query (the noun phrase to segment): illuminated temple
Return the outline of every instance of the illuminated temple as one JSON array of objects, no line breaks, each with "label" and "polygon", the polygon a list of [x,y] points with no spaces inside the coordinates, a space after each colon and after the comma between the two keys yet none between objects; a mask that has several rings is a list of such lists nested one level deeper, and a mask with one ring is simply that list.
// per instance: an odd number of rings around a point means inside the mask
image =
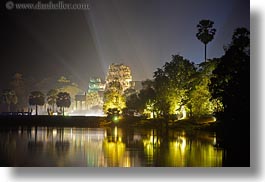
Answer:
[{"label": "illuminated temple", "polygon": [[109,67],[109,68],[106,79],[106,89],[108,89],[113,82],[118,82],[120,84],[122,92],[123,91],[124,93],[124,91],[132,86],[132,77],[130,67],[123,64],[111,64]]},{"label": "illuminated temple", "polygon": [[88,89],[84,92],[76,95],[75,98],[74,110],[72,111],[72,115],[76,114],[77,115],[89,115],[86,113],[90,113],[91,110],[95,110],[95,107],[97,111],[102,110],[103,104],[103,100],[104,92],[107,90],[114,88],[118,88],[122,95],[126,89],[130,88],[135,86],[135,84],[132,80],[131,70],[130,67],[123,64],[118,64],[114,63],[109,66],[105,81],[105,82],[100,79],[101,78],[96,77],[90,78],[88,85]]}]

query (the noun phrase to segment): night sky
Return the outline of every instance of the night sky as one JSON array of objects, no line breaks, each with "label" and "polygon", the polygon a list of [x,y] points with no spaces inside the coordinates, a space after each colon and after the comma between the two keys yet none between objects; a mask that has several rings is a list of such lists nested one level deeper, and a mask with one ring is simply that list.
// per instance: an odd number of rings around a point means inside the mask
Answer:
[{"label": "night sky", "polygon": [[[158,67],[162,67],[166,61],[170,61],[173,54],[179,54],[196,63],[202,62],[204,58],[204,46],[196,37],[197,30],[196,26],[201,19],[209,19],[215,22],[214,26],[217,30],[215,38],[208,46],[208,58],[219,57],[224,54],[223,46],[230,43],[234,29],[238,27],[245,27],[249,29],[250,23],[250,9],[248,0],[89,0],[90,10],[49,10],[6,10],[2,4],[1,12],[0,45],[1,77],[0,88],[5,88],[14,73],[19,72],[23,74],[26,79],[40,80],[49,77],[55,79],[63,74],[79,84],[82,89],[86,88],[89,78],[95,76],[104,79],[107,71],[108,65],[112,63],[123,63],[131,67],[134,80],[143,80],[152,77],[154,72]],[[70,2],[80,2],[75,0]]]}]

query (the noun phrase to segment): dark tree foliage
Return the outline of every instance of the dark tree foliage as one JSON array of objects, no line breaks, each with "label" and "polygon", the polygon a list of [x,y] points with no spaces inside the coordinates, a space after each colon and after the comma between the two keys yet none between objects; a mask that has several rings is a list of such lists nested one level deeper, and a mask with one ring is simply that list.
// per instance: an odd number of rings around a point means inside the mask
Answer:
[{"label": "dark tree foliage", "polygon": [[[224,106],[224,112],[220,114],[220,119],[223,121],[226,141],[228,149],[233,157],[230,157],[232,161],[240,166],[249,166],[249,160],[244,160],[241,158],[249,159],[250,123],[250,40],[249,36],[250,34],[248,30],[244,28],[239,28],[235,30],[231,43],[226,50],[225,55],[221,57],[220,62],[217,67],[213,72],[214,76],[211,80],[210,89],[212,93],[213,98],[220,98]],[[234,152],[236,147],[239,153]],[[248,163],[244,163],[244,161],[248,161]]]},{"label": "dark tree foliage", "polygon": [[198,30],[198,34],[197,32],[196,36],[205,46],[205,63],[207,59],[206,55],[206,51],[207,45],[210,41],[212,41],[216,32],[216,30],[217,29],[213,28],[214,22],[210,20],[201,20],[197,26]]},{"label": "dark tree foliage", "polygon": [[24,80],[22,74],[18,73],[15,73],[10,83],[10,88],[15,91],[17,98],[17,102],[16,106],[18,110],[23,109],[28,106],[27,102],[28,94],[26,85]]},{"label": "dark tree foliage", "polygon": [[57,107],[59,107],[63,109],[63,116],[64,114],[64,108],[67,107],[67,108],[70,107],[71,103],[71,98],[69,93],[65,92],[60,92],[60,94],[59,92],[57,96],[56,103]]},{"label": "dark tree foliage", "polygon": [[45,101],[45,96],[42,92],[38,91],[35,91],[31,92],[31,93],[29,97],[29,105],[35,105],[36,109],[36,115],[38,115],[38,105],[40,106],[44,105]]},{"label": "dark tree foliage", "polygon": [[145,108],[147,103],[150,102],[155,102],[156,96],[155,89],[154,91],[153,84],[154,84],[152,80],[147,80],[142,82],[143,89],[140,90],[140,93],[136,93],[132,94],[126,98],[126,106],[128,110],[134,110],[138,111],[143,112],[144,108]]},{"label": "dark tree foliage", "polygon": [[13,110],[12,107],[13,106],[17,104],[17,99],[18,101],[16,94],[14,90],[10,89],[4,89],[1,94],[1,101],[0,99],[1,104],[5,105],[5,110],[9,112],[12,110]]},{"label": "dark tree foliage", "polygon": [[213,72],[214,76],[211,80],[210,88],[212,93],[213,98],[220,98],[224,105],[224,109],[225,113],[229,113],[229,117],[237,122],[243,113],[244,114],[249,113],[250,85],[250,65],[249,46],[250,42],[249,37],[249,33],[247,29],[239,28],[234,32],[232,43],[226,51],[225,55],[219,60],[221,60],[217,67]]},{"label": "dark tree foliage", "polygon": [[53,113],[55,111],[54,106],[55,106],[57,97],[58,91],[57,89],[52,89],[48,91],[47,96],[47,103],[53,107]]},{"label": "dark tree foliage", "polygon": [[142,102],[141,102],[139,97],[137,93],[133,93],[135,94],[130,95],[127,97],[126,98],[126,108],[129,110],[140,110],[141,106],[142,104],[143,106]]}]

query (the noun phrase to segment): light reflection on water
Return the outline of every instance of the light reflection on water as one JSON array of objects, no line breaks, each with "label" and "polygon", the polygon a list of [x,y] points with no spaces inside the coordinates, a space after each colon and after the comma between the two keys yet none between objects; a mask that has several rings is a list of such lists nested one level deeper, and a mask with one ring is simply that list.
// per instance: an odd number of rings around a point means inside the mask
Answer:
[{"label": "light reflection on water", "polygon": [[160,166],[177,167],[194,166],[198,167],[202,166],[207,167],[222,166],[224,150],[215,148],[216,142],[216,137],[214,133],[204,132],[199,132],[191,134],[175,131],[169,131],[166,135],[157,130],[145,129],[124,129],[115,127],[113,128],[58,128],[34,127],[32,128],[21,128],[17,130],[8,130],[0,132],[0,162],[1,166],[80,166],[103,167],[123,167],[146,166]]}]

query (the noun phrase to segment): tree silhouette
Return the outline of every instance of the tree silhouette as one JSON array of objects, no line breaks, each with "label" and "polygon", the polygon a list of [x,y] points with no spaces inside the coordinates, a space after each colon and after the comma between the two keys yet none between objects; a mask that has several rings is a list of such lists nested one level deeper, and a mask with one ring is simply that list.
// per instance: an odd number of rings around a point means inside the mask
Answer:
[{"label": "tree silhouette", "polygon": [[216,30],[213,26],[214,22],[210,20],[201,20],[197,26],[198,30],[198,34],[197,32],[196,36],[205,46],[205,63],[207,59],[206,54],[207,44],[211,41],[213,40]]},{"label": "tree silhouette", "polygon": [[23,78],[23,75],[19,73],[15,73],[10,83],[10,87],[15,93],[17,97],[17,109],[22,109],[28,106],[27,101],[28,96],[27,89],[25,82]]},{"label": "tree silhouette", "polygon": [[227,150],[227,165],[246,166],[250,166],[250,32],[245,28],[239,28],[234,31],[231,43],[225,51],[225,55],[221,57],[221,59],[215,70],[213,71],[214,77],[211,78],[211,83],[209,87],[212,94],[213,98],[219,98],[222,102],[224,106],[224,112],[218,113],[219,119],[222,123],[224,130],[224,143]]},{"label": "tree silhouette", "polygon": [[53,108],[53,113],[54,111],[54,107],[56,103],[57,96],[58,92],[56,89],[52,89],[48,91],[47,96],[47,100],[48,104],[52,106]]},{"label": "tree silhouette", "polygon": [[7,104],[7,111],[10,112],[10,108],[11,104],[17,104],[17,99],[18,101],[16,94],[14,90],[9,89],[5,89],[4,91],[3,89],[2,96],[2,102],[5,104]]},{"label": "tree silhouette", "polygon": [[29,97],[29,105],[35,105],[36,107],[36,115],[38,115],[38,105],[42,106],[43,104],[44,106],[45,100],[45,96],[42,92],[38,91],[35,91],[31,92],[31,93]]},{"label": "tree silhouette", "polygon": [[62,108],[63,112],[63,116],[64,114],[64,109],[65,107],[69,108],[71,104],[71,98],[69,93],[65,92],[61,92],[57,94],[56,105],[61,108]]}]

